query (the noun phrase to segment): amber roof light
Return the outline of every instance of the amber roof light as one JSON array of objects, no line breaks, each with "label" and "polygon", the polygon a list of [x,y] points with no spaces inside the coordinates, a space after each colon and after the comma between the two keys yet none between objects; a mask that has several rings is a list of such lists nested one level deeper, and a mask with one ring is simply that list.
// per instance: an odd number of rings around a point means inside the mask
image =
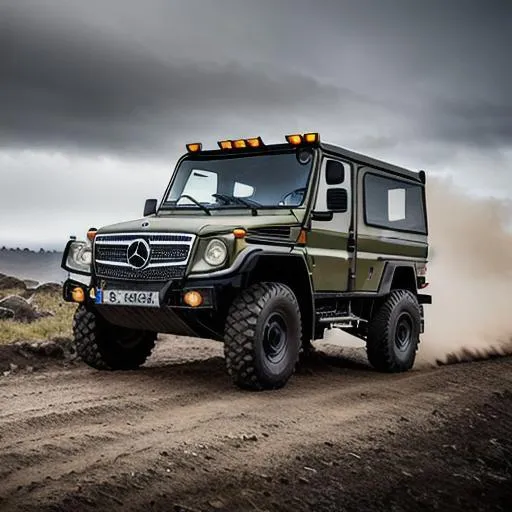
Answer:
[{"label": "amber roof light", "polygon": [[188,152],[197,152],[201,151],[202,148],[202,144],[200,143],[190,143],[186,145]]}]

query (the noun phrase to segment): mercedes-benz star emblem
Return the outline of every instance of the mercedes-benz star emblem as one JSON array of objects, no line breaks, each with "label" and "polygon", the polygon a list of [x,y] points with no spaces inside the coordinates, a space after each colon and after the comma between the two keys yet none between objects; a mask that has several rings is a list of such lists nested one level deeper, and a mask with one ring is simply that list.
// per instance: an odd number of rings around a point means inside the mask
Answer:
[{"label": "mercedes-benz star emblem", "polygon": [[148,244],[145,240],[141,239],[137,239],[132,242],[128,247],[127,252],[127,260],[129,264],[133,267],[138,269],[142,269],[148,262],[150,257],[150,248]]}]

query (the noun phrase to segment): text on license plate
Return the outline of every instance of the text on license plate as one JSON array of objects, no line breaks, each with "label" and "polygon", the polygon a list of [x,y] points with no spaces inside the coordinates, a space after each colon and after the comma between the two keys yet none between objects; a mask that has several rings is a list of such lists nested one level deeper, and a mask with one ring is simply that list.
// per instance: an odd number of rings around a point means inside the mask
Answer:
[{"label": "text on license plate", "polygon": [[117,290],[97,290],[95,301],[97,304],[120,305],[155,307],[159,307],[159,291],[139,291]]}]

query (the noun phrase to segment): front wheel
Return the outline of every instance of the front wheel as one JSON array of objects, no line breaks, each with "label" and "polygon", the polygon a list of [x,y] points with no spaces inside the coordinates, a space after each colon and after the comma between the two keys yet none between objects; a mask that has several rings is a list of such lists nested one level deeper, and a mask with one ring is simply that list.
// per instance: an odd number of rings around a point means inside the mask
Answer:
[{"label": "front wheel", "polygon": [[368,325],[367,346],[367,354],[370,364],[379,371],[391,373],[407,371],[414,365],[421,327],[421,315],[419,303],[415,295],[411,291],[401,289],[392,291],[386,299],[379,307]]},{"label": "front wheel", "polygon": [[143,331],[138,331],[113,325],[104,320],[100,315],[88,310],[82,305],[76,309],[73,321],[73,327],[74,339],[77,353],[85,363],[96,369],[103,370],[130,370],[137,369],[146,361],[155,345],[156,333]]},{"label": "front wheel", "polygon": [[290,288],[280,283],[257,283],[243,291],[234,301],[229,310],[225,329],[224,350],[227,369],[236,385],[245,389],[257,390],[282,388],[294,372],[299,357],[302,335],[301,315],[297,299]]}]

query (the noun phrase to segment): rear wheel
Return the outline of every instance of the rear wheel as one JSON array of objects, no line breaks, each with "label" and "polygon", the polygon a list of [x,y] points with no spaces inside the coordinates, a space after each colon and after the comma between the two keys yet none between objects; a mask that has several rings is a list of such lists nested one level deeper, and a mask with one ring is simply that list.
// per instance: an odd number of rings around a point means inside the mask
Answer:
[{"label": "rear wheel", "polygon": [[87,310],[84,306],[78,306],[73,319],[73,327],[74,337],[77,353],[85,363],[94,368],[101,370],[130,370],[138,368],[146,361],[155,345],[156,333],[144,331],[138,331],[110,324],[99,315]]},{"label": "rear wheel", "polygon": [[386,299],[379,307],[368,325],[367,348],[367,353],[369,361],[374,368],[383,372],[400,372],[409,370],[414,365],[421,327],[421,316],[420,307],[415,295],[408,290],[393,290]]},{"label": "rear wheel", "polygon": [[285,385],[294,372],[298,359],[302,336],[301,316],[297,300],[291,289],[280,283],[258,283],[243,291],[233,302],[228,313],[226,324],[224,349],[227,369],[236,385],[242,388],[255,390],[276,389]]}]

